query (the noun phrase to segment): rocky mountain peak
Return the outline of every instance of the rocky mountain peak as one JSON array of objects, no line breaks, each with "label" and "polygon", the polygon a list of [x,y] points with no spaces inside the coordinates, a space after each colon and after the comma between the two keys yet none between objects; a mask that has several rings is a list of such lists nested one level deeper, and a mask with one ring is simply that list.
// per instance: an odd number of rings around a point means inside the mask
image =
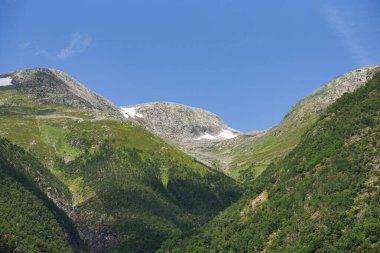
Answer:
[{"label": "rocky mountain peak", "polygon": [[90,109],[96,109],[108,114],[120,117],[120,111],[112,103],[105,98],[93,92],[78,81],[67,74],[59,70],[44,68],[31,68],[33,69],[18,70],[4,75],[0,75],[0,80],[7,81],[8,86],[12,86],[16,89],[36,99],[41,103],[54,103],[77,108]]},{"label": "rocky mountain peak", "polygon": [[151,131],[162,138],[173,141],[182,143],[208,141],[228,139],[238,136],[240,132],[228,127],[219,116],[205,110],[170,102],[154,102],[150,103],[147,103],[121,107],[120,110],[125,117],[134,119],[140,122],[144,125]]}]

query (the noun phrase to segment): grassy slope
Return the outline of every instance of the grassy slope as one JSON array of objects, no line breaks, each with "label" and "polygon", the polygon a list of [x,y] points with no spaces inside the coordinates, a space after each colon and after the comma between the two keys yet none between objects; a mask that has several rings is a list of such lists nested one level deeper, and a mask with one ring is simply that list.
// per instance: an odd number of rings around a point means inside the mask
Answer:
[{"label": "grassy slope", "polygon": [[[380,162],[380,76],[379,74],[365,86],[351,94],[346,94],[330,107],[322,116],[303,136],[300,143],[281,161],[268,167],[254,182],[253,189],[243,198],[200,229],[191,233],[165,242],[162,248],[162,252],[337,252],[379,252],[380,246],[380,184],[379,180],[380,174],[379,166]],[[269,198],[258,201],[257,196],[267,196]]]},{"label": "grassy slope", "polygon": [[[31,156],[20,148],[13,145],[0,137],[0,252],[73,252],[73,249],[69,242],[73,245],[75,249],[79,249],[80,241],[75,228],[64,212],[58,209],[50,199],[41,191],[51,183],[52,192],[61,186],[47,170]],[[35,175],[38,175],[38,180],[35,180]],[[68,239],[66,233],[70,235]],[[39,181],[37,185],[35,181]]]},{"label": "grassy slope", "polygon": [[299,118],[295,119],[293,114],[289,117],[285,117],[279,125],[262,133],[258,132],[245,135],[239,137],[231,140],[227,140],[214,144],[207,145],[196,149],[192,155],[210,163],[217,170],[225,171],[226,174],[239,181],[249,184],[254,180],[266,169],[269,164],[285,157],[299,142],[301,137],[310,126],[315,123],[320,115],[319,112],[306,112]]},{"label": "grassy slope", "polygon": [[258,177],[266,168],[270,163],[282,158],[292,150],[299,142],[301,137],[309,126],[313,124],[317,118],[317,115],[311,116],[296,128],[286,128],[282,123],[280,126],[270,130],[268,134],[248,142],[244,142],[240,145],[233,147],[230,153],[234,158],[229,169],[228,174],[237,179],[246,182],[251,181]]},{"label": "grassy slope", "polygon": [[0,107],[0,135],[4,136],[27,150],[40,160],[63,183],[56,187],[56,198],[68,208],[72,205],[76,208],[71,215],[87,244],[93,249],[102,250],[112,247],[115,251],[142,252],[150,252],[158,247],[164,238],[203,224],[240,197],[240,186],[231,179],[204,166],[178,150],[168,145],[145,130],[131,123],[96,118],[92,112],[50,104],[39,104],[25,95],[7,87],[1,87],[0,92],[0,101],[8,103]]}]

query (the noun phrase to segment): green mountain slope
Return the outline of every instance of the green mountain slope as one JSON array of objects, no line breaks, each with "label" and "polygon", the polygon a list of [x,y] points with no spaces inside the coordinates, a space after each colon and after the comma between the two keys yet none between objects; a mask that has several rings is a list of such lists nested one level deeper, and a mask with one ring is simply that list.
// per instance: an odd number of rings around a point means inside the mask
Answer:
[{"label": "green mountain slope", "polygon": [[[118,244],[117,250],[132,252],[146,252],[158,247],[163,239],[170,235],[176,234],[204,223],[230,204],[240,196],[239,187],[234,181],[222,174],[211,170],[158,139],[143,129],[130,124],[116,121],[85,122],[85,121],[71,130],[67,138],[76,142],[85,151],[74,160],[66,164],[62,162],[58,167],[57,173],[70,187],[75,192],[74,201],[75,210],[72,217],[78,225],[79,230],[83,232],[85,240],[91,245],[97,247],[106,244]],[[97,140],[98,136],[109,136],[103,140]],[[95,143],[86,143],[89,139],[96,140]],[[92,137],[81,138],[90,133]]]},{"label": "green mountain slope", "polygon": [[73,252],[80,249],[81,242],[75,228],[72,223],[62,210],[61,210],[40,190],[48,186],[52,194],[57,189],[62,187],[49,172],[49,171],[31,156],[20,148],[13,145],[0,137],[0,252]]},{"label": "green mountain slope", "polygon": [[200,229],[165,242],[160,251],[165,252],[379,252],[380,248],[380,152],[380,74],[377,74],[373,79],[353,93],[344,95],[328,108],[311,128],[303,135],[299,144],[282,161],[271,165],[254,181],[252,189],[243,198]]},{"label": "green mountain slope", "polygon": [[268,130],[255,132],[242,135],[237,138],[220,142],[209,146],[194,150],[194,156],[207,160],[207,157],[211,157],[210,163],[214,162],[217,168],[226,169],[226,173],[236,179],[247,182],[254,180],[272,162],[282,158],[292,150],[299,142],[301,137],[305,132],[319,117],[326,109],[330,105],[346,92],[352,92],[361,87],[377,73],[380,72],[380,65],[377,64],[357,69],[340,76],[308,95],[296,104],[286,115],[280,124]]},{"label": "green mountain slope", "polygon": [[43,189],[56,204],[67,213],[74,222],[85,244],[92,252],[102,252],[110,250],[114,252],[151,252],[158,248],[164,239],[203,224],[240,197],[241,193],[241,186],[233,180],[221,173],[216,172],[204,166],[177,149],[170,146],[132,121],[126,121],[119,117],[119,112],[103,98],[84,88],[74,80],[61,72],[44,69],[18,71],[2,76],[12,78],[12,85],[0,88],[0,134],[29,152],[53,173],[54,177],[45,179],[50,186]]}]

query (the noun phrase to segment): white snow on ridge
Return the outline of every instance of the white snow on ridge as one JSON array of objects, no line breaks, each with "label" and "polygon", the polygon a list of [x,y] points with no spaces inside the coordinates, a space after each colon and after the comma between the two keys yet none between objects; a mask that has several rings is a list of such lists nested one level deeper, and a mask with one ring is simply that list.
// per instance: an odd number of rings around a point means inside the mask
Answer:
[{"label": "white snow on ridge", "polygon": [[238,135],[232,132],[232,131],[227,129],[223,129],[221,133],[220,132],[218,136],[225,139],[231,139],[236,137]]},{"label": "white snow on ridge", "polygon": [[141,107],[121,107],[121,113],[127,118],[131,118],[135,119],[136,117],[140,117],[140,118],[144,116],[142,114],[137,112],[137,110]]},{"label": "white snow on ridge", "polygon": [[232,131],[228,129],[224,129],[216,136],[214,136],[206,132],[201,136],[193,140],[201,140],[205,139],[209,140],[224,139],[231,139],[237,137],[238,135],[232,132]]},{"label": "white snow on ridge", "polygon": [[12,79],[13,78],[7,77],[3,78],[0,78],[0,86],[10,86],[14,84],[11,83]]},{"label": "white snow on ridge", "polygon": [[213,140],[217,139],[216,137],[209,134],[210,133],[205,132],[204,135],[201,136],[195,139],[196,140],[200,140],[204,139]]}]

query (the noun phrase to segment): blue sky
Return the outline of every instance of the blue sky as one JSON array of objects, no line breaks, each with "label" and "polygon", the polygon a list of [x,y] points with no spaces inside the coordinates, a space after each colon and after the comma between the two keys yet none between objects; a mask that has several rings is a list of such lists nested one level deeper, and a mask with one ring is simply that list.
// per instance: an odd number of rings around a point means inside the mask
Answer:
[{"label": "blue sky", "polygon": [[21,68],[44,67],[60,69],[70,74],[90,88],[103,95],[118,105],[125,105],[153,101],[172,101],[203,108],[220,115],[231,127],[244,131],[267,128],[277,124],[292,105],[304,96],[336,76],[358,67],[380,62],[380,0],[309,0],[276,1],[204,0],[152,0],[120,1],[68,0],[63,1],[43,0],[2,0],[0,11],[0,74]]}]

